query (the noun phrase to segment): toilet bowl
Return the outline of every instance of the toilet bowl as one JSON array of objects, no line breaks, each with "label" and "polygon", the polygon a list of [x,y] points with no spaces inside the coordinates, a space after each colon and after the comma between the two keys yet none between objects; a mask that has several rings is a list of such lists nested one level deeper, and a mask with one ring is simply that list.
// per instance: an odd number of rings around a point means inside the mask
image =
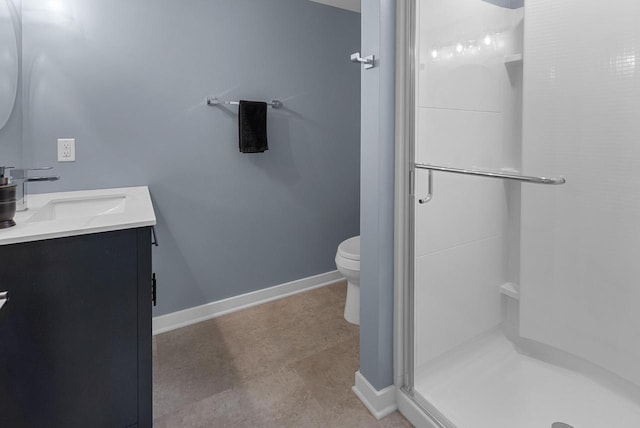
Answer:
[{"label": "toilet bowl", "polygon": [[347,296],[345,304],[344,317],[350,323],[359,325],[360,309],[360,235],[346,240],[341,243],[338,248],[335,260],[338,271],[347,279],[348,283]]}]

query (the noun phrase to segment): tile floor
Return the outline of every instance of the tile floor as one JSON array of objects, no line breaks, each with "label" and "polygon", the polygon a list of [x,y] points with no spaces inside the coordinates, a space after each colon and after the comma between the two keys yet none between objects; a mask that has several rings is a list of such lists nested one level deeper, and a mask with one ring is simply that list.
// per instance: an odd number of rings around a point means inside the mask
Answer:
[{"label": "tile floor", "polygon": [[397,412],[380,421],[375,420],[351,390],[358,365],[358,327],[347,323],[342,316],[346,292],[346,282],[297,295],[154,337],[154,424],[155,428],[244,427],[384,427],[388,428],[411,427],[410,423]]}]

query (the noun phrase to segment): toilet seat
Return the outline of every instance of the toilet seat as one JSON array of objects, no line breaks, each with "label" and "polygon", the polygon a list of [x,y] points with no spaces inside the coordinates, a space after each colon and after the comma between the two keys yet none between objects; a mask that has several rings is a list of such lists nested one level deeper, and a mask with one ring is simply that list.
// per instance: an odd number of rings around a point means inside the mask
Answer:
[{"label": "toilet seat", "polygon": [[360,235],[346,240],[341,243],[338,248],[335,260],[337,266],[352,271],[360,272]]},{"label": "toilet seat", "polygon": [[342,242],[339,246],[337,255],[344,259],[355,261],[360,261],[360,236],[356,236],[346,240]]}]

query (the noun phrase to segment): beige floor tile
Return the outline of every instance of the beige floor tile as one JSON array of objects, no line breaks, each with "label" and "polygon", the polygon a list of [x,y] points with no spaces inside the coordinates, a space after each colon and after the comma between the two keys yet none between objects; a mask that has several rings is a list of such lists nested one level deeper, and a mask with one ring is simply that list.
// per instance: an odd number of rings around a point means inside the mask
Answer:
[{"label": "beige floor tile", "polygon": [[346,283],[331,285],[156,336],[153,345],[154,367],[154,415],[156,428],[263,427],[267,428],[298,427],[308,428],[373,427],[397,428],[411,426],[398,412],[380,421],[376,421],[351,390],[359,363],[358,350],[358,327],[347,323],[343,317]]},{"label": "beige floor tile", "polygon": [[157,360],[154,364],[154,416],[157,417],[171,412],[191,403],[196,402],[233,387],[238,379],[232,364],[232,360],[224,347],[219,345],[223,342],[220,333],[213,325],[203,326],[199,324],[194,326],[157,336]]},{"label": "beige floor tile", "polygon": [[305,383],[322,406],[328,409],[336,409],[344,406],[351,407],[355,404],[361,404],[351,389],[354,383],[354,376],[359,367],[358,350],[358,338],[354,337],[335,346],[315,354],[296,363],[291,366]]},{"label": "beige floor tile", "polygon": [[271,375],[257,378],[244,382],[229,390],[224,391],[199,402],[188,405],[178,411],[164,417],[157,421],[159,425],[167,428],[234,427],[264,427],[307,426],[314,427],[321,418],[322,411],[309,392],[304,389],[304,382],[290,369],[281,369]]}]

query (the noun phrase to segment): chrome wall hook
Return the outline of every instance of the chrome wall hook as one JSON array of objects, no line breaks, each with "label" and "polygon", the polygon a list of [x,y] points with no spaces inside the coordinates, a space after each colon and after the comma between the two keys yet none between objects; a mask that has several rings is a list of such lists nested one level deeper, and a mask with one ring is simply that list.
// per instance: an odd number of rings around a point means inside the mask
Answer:
[{"label": "chrome wall hook", "polygon": [[364,64],[364,68],[366,69],[370,69],[374,67],[375,65],[375,55],[370,55],[364,58],[361,57],[360,52],[355,52],[357,53],[352,54],[350,58],[351,62]]}]

